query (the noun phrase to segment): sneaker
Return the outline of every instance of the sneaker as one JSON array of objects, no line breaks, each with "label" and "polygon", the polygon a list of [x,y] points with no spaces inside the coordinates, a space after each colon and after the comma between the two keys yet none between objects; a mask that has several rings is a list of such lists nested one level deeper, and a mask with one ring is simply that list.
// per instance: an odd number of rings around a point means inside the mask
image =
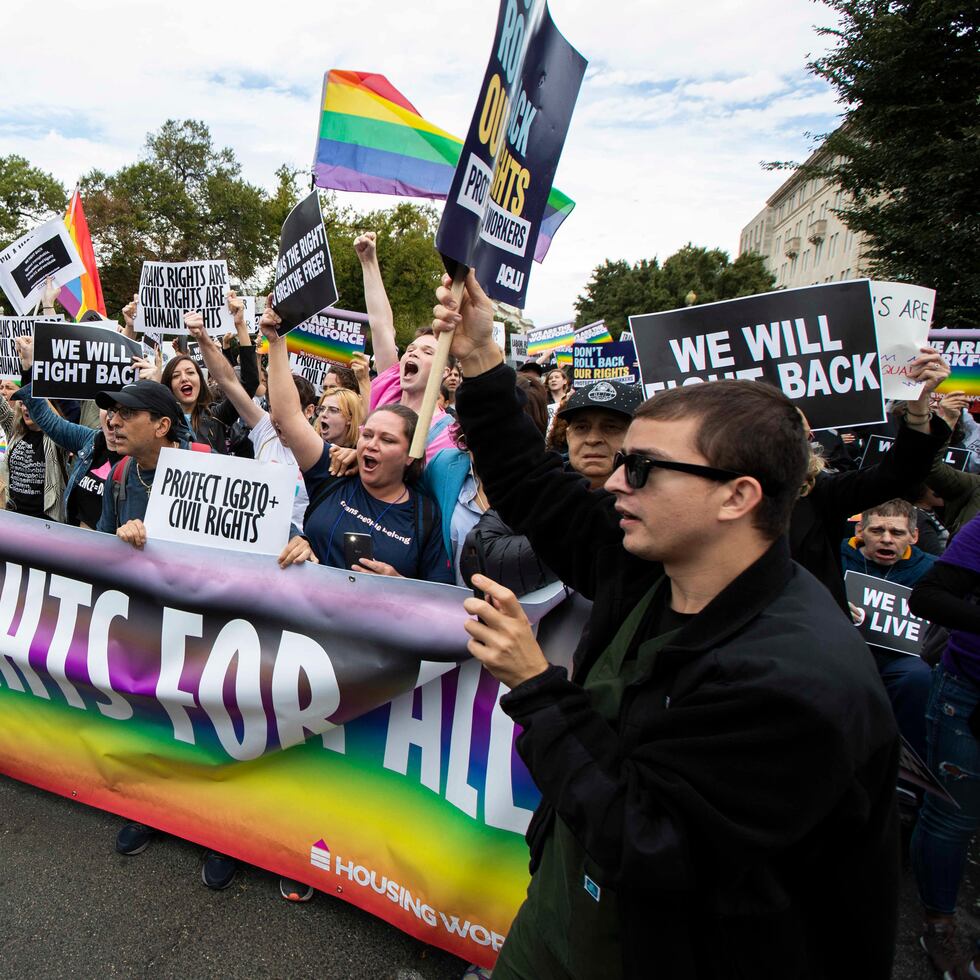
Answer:
[{"label": "sneaker", "polygon": [[214,890],[223,890],[231,884],[237,871],[237,862],[232,858],[213,852],[207,852],[202,870],[202,880],[206,886]]},{"label": "sneaker", "polygon": [[281,876],[279,883],[280,893],[283,899],[294,902],[302,903],[311,900],[314,894],[314,888],[298,881]]},{"label": "sneaker", "polygon": [[952,919],[931,921],[927,920],[923,923],[923,932],[919,939],[920,946],[926,952],[937,971],[942,972],[951,971],[960,965],[963,960],[963,954],[956,941],[956,927]]},{"label": "sneaker", "polygon": [[142,853],[158,832],[147,826],[136,823],[130,823],[123,826],[118,833],[115,844],[116,851],[122,855],[131,856]]}]

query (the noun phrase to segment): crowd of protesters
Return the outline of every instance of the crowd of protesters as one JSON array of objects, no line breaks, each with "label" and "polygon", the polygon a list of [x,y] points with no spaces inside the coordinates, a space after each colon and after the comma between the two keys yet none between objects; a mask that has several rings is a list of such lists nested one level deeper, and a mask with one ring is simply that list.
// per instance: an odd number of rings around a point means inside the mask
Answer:
[{"label": "crowd of protesters", "polygon": [[[212,339],[199,312],[184,317],[207,371],[187,351],[137,360],[139,380],[87,403],[49,402],[31,394],[31,338],[18,340],[23,377],[0,385],[0,425],[9,441],[0,461],[0,502],[7,511],[115,535],[137,549],[147,544],[143,521],[162,448],[235,455],[299,468],[291,531],[279,565],[307,562],[477,588],[487,598],[469,600],[471,651],[512,691],[500,704],[524,729],[517,745],[544,797],[530,829],[533,881],[498,963],[497,977],[645,976],[642,961],[655,941],[664,976],[888,976],[894,942],[899,840],[909,853],[924,911],[920,944],[938,970],[950,978],[980,977],[980,961],[964,951],[953,917],[970,843],[980,818],[980,449],[980,431],[963,393],[934,394],[950,371],[937,352],[925,347],[910,371],[924,387],[918,400],[891,404],[883,426],[813,432],[789,400],[757,382],[719,382],[644,399],[641,386],[602,381],[575,389],[568,371],[535,360],[512,371],[489,340],[489,305],[472,276],[459,307],[440,288],[433,325],[422,325],[400,355],[372,232],[353,242],[362,269],[373,356],[329,368],[320,390],[291,370],[276,311],[268,303],[258,333],[246,323],[242,299],[229,295],[235,335]],[[570,676],[544,662],[515,600],[559,580],[595,605]],[[912,588],[911,611],[930,622],[921,657],[866,644],[858,631],[866,612],[847,599],[848,570]],[[441,331],[456,330],[421,460],[409,454]],[[897,732],[926,763],[948,795],[901,783]],[[231,884],[236,862],[213,852],[204,860],[203,881],[214,889]],[[117,850],[134,856],[151,843],[154,829],[130,823],[118,833]],[[878,463],[861,466],[868,439],[880,433],[893,440]],[[307,901],[313,889],[283,878],[282,897]],[[962,470],[944,462],[950,446],[971,452]],[[123,310],[124,332],[132,333],[136,300]]]}]

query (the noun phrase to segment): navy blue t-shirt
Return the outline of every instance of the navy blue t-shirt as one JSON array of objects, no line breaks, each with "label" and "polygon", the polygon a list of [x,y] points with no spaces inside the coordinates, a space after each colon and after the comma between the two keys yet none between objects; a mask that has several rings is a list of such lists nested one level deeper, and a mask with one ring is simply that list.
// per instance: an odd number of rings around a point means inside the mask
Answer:
[{"label": "navy blue t-shirt", "polygon": [[330,476],[329,444],[325,444],[320,460],[302,475],[310,500],[316,499],[327,482],[336,484],[329,494],[312,512],[304,526],[304,533],[320,562],[333,567],[345,568],[344,534],[350,532],[370,535],[373,540],[374,559],[391,564],[402,576],[452,584],[454,580],[444,547],[439,510],[433,501],[430,506],[431,524],[426,540],[420,544],[417,538],[423,535],[423,505],[419,494],[410,487],[404,501],[395,503],[378,500],[366,490],[357,476],[340,479]]}]

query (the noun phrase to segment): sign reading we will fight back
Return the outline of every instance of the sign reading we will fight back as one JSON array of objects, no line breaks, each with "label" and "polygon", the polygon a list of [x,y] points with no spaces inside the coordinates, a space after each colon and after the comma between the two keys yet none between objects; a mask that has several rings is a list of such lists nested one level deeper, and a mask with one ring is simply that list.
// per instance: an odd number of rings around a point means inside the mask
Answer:
[{"label": "sign reading we will fight back", "polygon": [[781,291],[629,318],[643,383],[649,396],[667,388],[727,378],[759,380],[774,384],[799,405],[813,430],[878,423],[885,420],[876,334],[868,280],[856,280]]}]

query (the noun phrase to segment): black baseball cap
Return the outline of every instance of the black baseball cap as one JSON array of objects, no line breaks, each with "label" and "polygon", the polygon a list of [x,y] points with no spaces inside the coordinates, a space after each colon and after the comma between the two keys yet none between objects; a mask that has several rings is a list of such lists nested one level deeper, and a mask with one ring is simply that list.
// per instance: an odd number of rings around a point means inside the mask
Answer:
[{"label": "black baseball cap", "polygon": [[29,396],[25,386],[21,386],[13,393],[9,397],[8,401],[12,402],[17,401],[25,401]]},{"label": "black baseball cap", "polygon": [[539,377],[543,376],[544,370],[542,365],[536,361],[527,361],[518,368],[518,372],[529,372],[534,373]]},{"label": "black baseball cap", "polygon": [[117,405],[138,410],[145,410],[162,417],[169,417],[173,423],[172,430],[176,430],[185,426],[183,413],[172,391],[161,383],[150,380],[140,380],[125,386],[119,391],[104,391],[96,393],[95,402],[101,409],[112,409]]},{"label": "black baseball cap", "polygon": [[632,418],[636,410],[645,399],[642,385],[637,383],[629,384],[602,380],[577,390],[556,414],[562,418],[584,409],[602,409]]}]

